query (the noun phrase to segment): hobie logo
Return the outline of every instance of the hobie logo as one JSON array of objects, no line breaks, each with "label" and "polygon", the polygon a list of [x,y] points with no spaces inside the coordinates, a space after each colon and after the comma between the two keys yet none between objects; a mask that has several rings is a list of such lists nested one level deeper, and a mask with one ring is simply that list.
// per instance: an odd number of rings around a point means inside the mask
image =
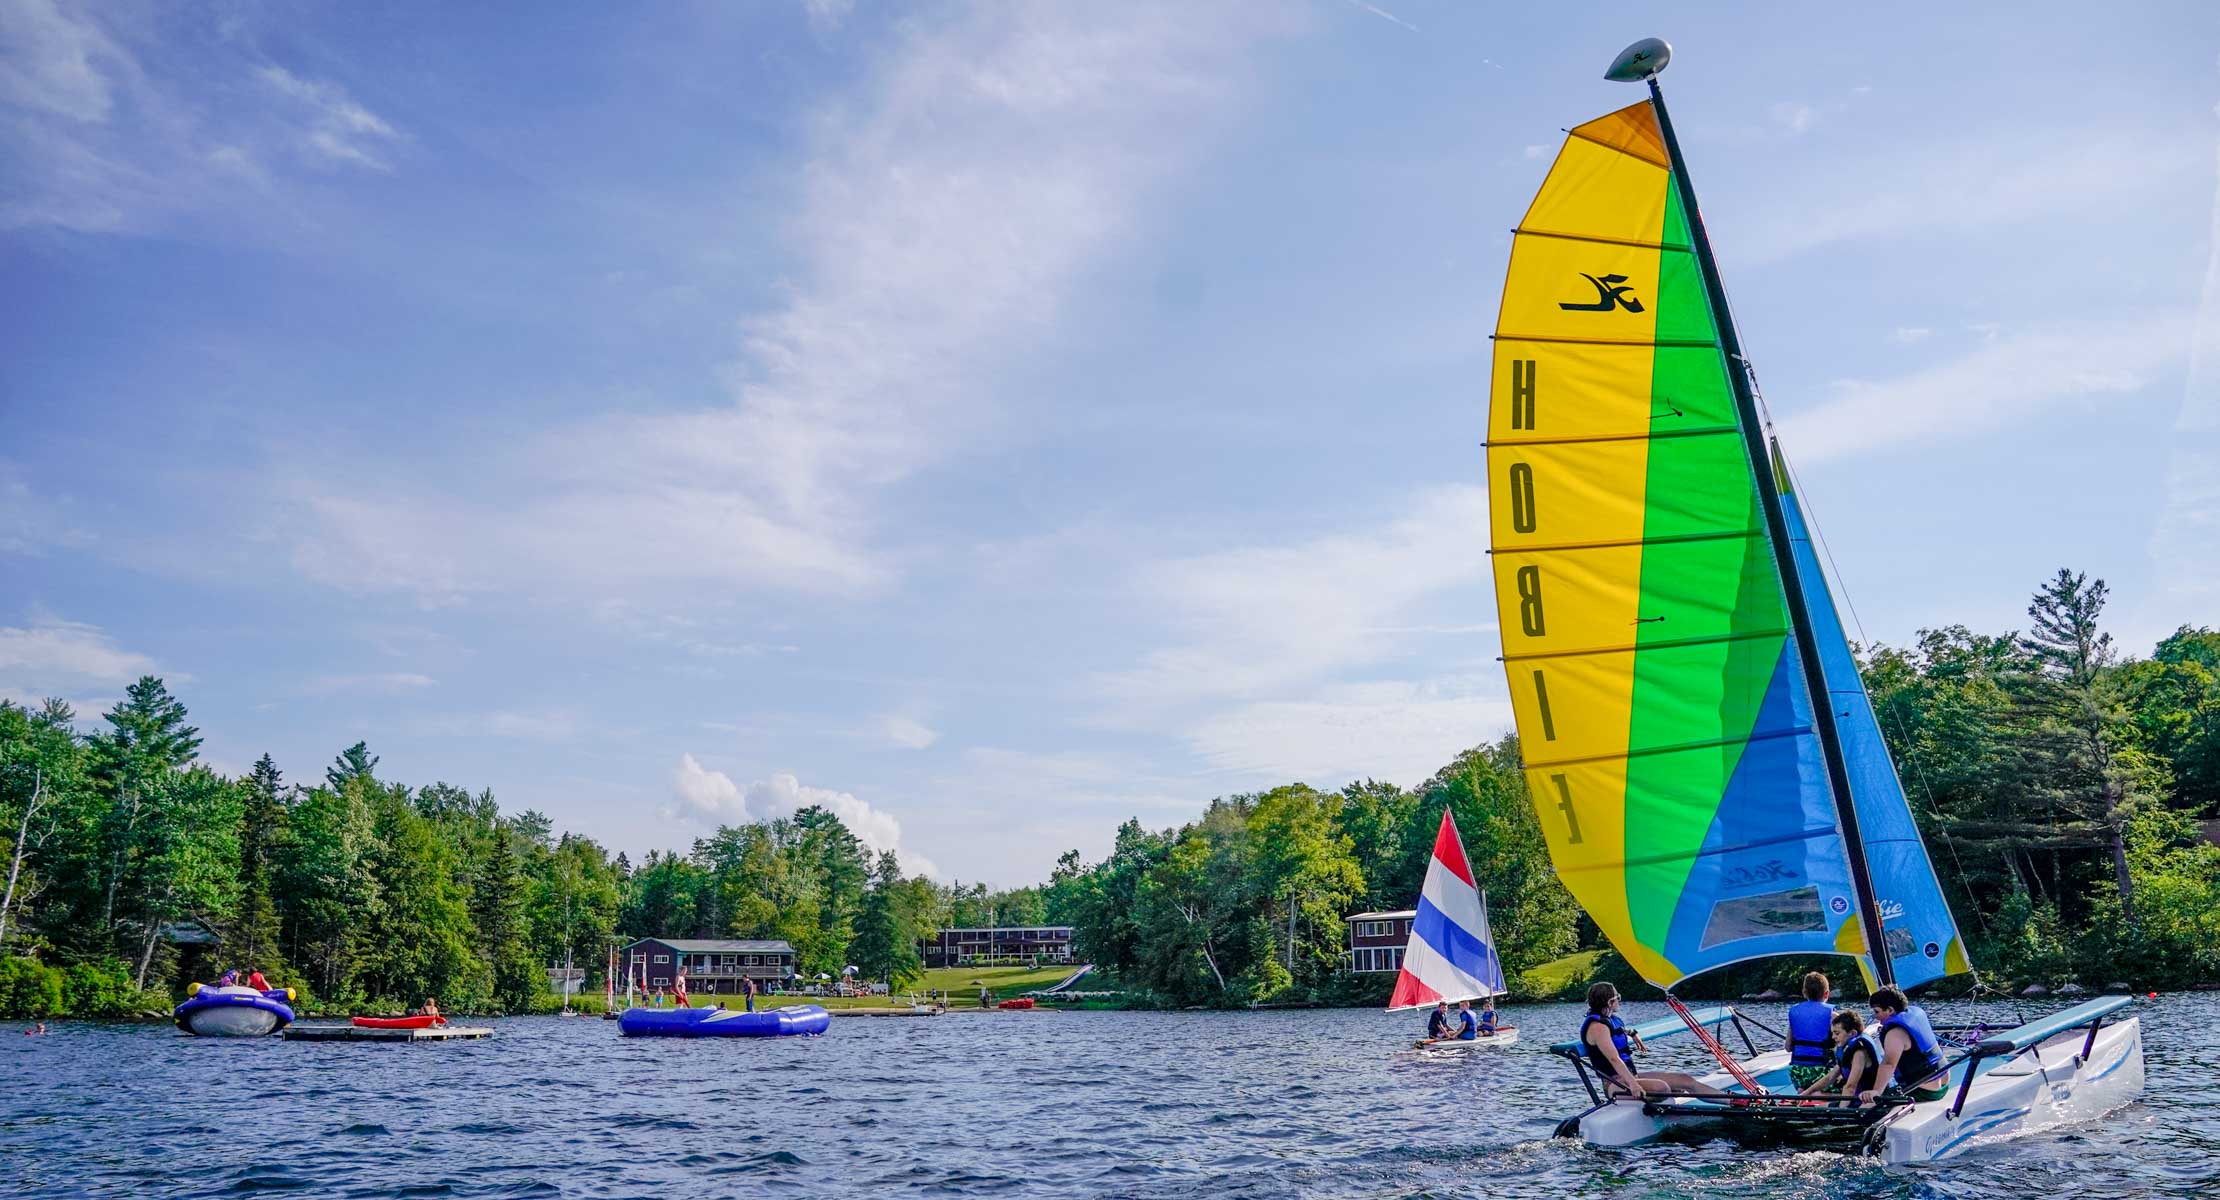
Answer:
[{"label": "hobie logo", "polygon": [[1838,895],[1831,898],[1829,902],[1830,909],[1837,915],[1845,914],[1848,910],[1849,905],[1846,899]]},{"label": "hobie logo", "polygon": [[1878,899],[1876,904],[1881,921],[1900,920],[1905,912],[1901,903],[1887,899]]},{"label": "hobie logo", "polygon": [[1633,296],[1631,287],[1627,283],[1628,277],[1623,274],[1591,275],[1581,271],[1581,276],[1596,288],[1597,298],[1594,303],[1560,302],[1560,309],[1569,311],[1608,312],[1618,308],[1637,314],[1644,312],[1643,302]]}]

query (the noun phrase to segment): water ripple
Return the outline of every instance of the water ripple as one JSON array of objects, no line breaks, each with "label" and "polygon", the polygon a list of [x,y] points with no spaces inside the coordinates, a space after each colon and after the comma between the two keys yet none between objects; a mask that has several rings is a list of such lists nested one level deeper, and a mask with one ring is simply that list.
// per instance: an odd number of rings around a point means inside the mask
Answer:
[{"label": "water ripple", "polygon": [[[842,1190],[892,1196],[1130,1197],[1134,1200],[1243,1200],[1248,1197],[1500,1197],[1760,1195],[1769,1200],[1979,1197],[2057,1192],[2059,1180],[2113,1198],[2209,1195],[2220,1189],[2220,995],[2196,993],[2144,1006],[2150,1091],[2101,1122],[1982,1146],[1944,1164],[1894,1170],[1828,1153],[1745,1153],[1721,1142],[1601,1153],[1549,1135],[1579,1097],[1568,1068],[1545,1051],[1551,1033],[1575,1028],[1577,1008],[1541,1005],[1517,1011],[1530,1042],[1453,1061],[1402,1051],[1405,1021],[1369,1012],[1045,1014],[1033,1018],[838,1023],[826,1038],[790,1042],[622,1040],[600,1021],[500,1020],[493,1040],[404,1048],[187,1039],[167,1027],[60,1023],[47,1039],[0,1035],[0,1195],[16,1197],[302,1194],[374,1198],[811,1194]],[[1659,1066],[1696,1066],[1690,1047],[1660,1047]]]}]

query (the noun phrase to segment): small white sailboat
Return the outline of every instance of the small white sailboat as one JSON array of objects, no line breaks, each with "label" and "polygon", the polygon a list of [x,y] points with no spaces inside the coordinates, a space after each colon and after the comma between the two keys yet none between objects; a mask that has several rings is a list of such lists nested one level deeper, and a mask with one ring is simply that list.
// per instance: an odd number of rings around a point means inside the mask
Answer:
[{"label": "small white sailboat", "polygon": [[[1445,810],[1414,914],[1397,981],[1386,1011],[1399,1011],[1492,998],[1505,993],[1504,973],[1494,946],[1483,893],[1479,892],[1451,812]],[[1436,1053],[1463,1053],[1484,1046],[1509,1046],[1519,1040],[1516,1027],[1494,1026],[1471,1037],[1422,1038],[1416,1048]]]},{"label": "small white sailboat", "polygon": [[1888,1094],[1872,1107],[1794,1095],[1785,1050],[1734,1058],[1709,1031],[1745,1022],[1731,1007],[1691,1012],[1670,989],[1713,968],[1770,956],[1851,955],[1874,985],[1912,987],[1973,969],[1892,765],[1777,445],[1763,419],[1658,80],[1671,48],[1650,38],[1623,51],[1606,78],[1646,84],[1650,98],[1573,128],[1515,235],[1497,330],[1488,441],[1493,561],[1506,666],[1531,794],[1559,877],[1637,973],[1664,991],[1677,1017],[1638,1028],[1647,1044],[1681,1033],[1699,1037],[1722,1068],[1701,1080],[1725,1095],[1615,1095],[1575,1040],[1551,1047],[1574,1065],[1593,1105],[1559,1128],[1598,1146],[1627,1146],[1682,1129],[1740,1138],[1835,1137],[1899,1164],[1949,1156],[1979,1138],[2092,1117],[2137,1095],[2144,1077],[2139,1025],[2125,996],[2095,1000],[2006,1031],[1935,1024],[1943,1099]]}]

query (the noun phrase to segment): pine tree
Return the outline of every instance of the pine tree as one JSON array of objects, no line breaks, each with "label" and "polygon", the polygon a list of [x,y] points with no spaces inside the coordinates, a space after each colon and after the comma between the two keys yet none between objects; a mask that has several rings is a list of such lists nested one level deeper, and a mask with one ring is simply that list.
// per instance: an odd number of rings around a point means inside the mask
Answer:
[{"label": "pine tree", "polygon": [[2111,637],[2097,626],[2109,591],[2104,582],[2063,568],[2037,592],[2027,611],[2034,625],[2018,642],[2032,666],[2017,679],[2024,791],[2037,804],[2090,831],[2089,838],[2109,851],[2123,918],[2134,923],[2134,886],[2126,850],[2125,829],[2140,791],[2139,768],[2130,745],[2132,734],[2111,676],[2115,653]]},{"label": "pine tree", "polygon": [[260,756],[244,781],[246,797],[239,833],[241,898],[227,938],[226,952],[232,962],[250,969],[259,969],[272,979],[290,975],[282,963],[279,916],[272,893],[274,868],[287,836],[287,816],[282,798],[283,778],[270,754]]},{"label": "pine tree", "polygon": [[520,870],[514,844],[517,833],[508,827],[498,829],[479,879],[472,907],[479,937],[479,951],[490,973],[492,996],[500,1007],[509,1012],[528,1012],[539,991],[541,973],[531,953],[526,924],[527,881]]},{"label": "pine tree", "polygon": [[366,742],[358,741],[335,758],[334,764],[326,769],[327,784],[335,791],[341,790],[350,779],[372,780],[379,757],[368,754]]},{"label": "pine tree", "polygon": [[94,775],[109,802],[96,830],[100,856],[96,868],[101,874],[101,915],[96,935],[109,941],[108,950],[120,939],[117,925],[120,895],[139,849],[141,816],[151,799],[169,786],[169,777],[193,760],[201,743],[198,729],[185,724],[186,709],[156,676],[143,676],[127,688],[126,699],[104,715],[111,729],[92,738]]}]

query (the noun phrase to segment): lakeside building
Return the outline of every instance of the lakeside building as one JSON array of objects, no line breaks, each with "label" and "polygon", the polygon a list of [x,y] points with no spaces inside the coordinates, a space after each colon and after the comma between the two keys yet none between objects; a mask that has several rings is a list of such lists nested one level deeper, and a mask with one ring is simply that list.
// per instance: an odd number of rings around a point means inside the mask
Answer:
[{"label": "lakeside building", "polygon": [[672,987],[679,969],[684,969],[691,991],[728,993],[737,990],[744,979],[753,979],[760,991],[790,978],[795,970],[795,951],[785,940],[718,940],[649,938],[636,941],[623,948],[620,960],[629,967],[631,980],[649,990]]},{"label": "lakeside building", "polygon": [[1034,927],[996,927],[941,930],[936,937],[921,941],[921,950],[926,968],[937,968],[976,965],[1010,965],[1024,963],[1069,963],[1073,961],[1072,926],[1042,926]]},{"label": "lakeside building", "polygon": [[1415,909],[1385,912],[1366,912],[1348,915],[1350,970],[1355,973],[1392,973],[1400,970],[1403,956],[1415,917]]}]

